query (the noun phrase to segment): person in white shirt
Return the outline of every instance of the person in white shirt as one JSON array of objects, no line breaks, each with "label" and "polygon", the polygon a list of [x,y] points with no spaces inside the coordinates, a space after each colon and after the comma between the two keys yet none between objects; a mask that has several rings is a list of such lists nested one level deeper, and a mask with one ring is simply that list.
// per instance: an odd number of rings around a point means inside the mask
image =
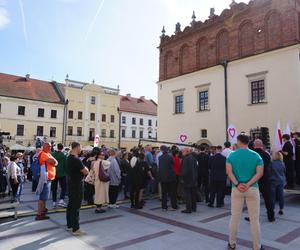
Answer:
[{"label": "person in white shirt", "polygon": [[225,147],[223,151],[222,150],[222,155],[227,158],[230,154],[230,153],[234,152],[231,150],[231,143],[228,141],[227,140],[224,144],[224,148]]},{"label": "person in white shirt", "polygon": [[10,184],[12,191],[12,198],[11,203],[15,202],[18,200],[16,199],[18,188],[19,188],[19,184],[21,181],[21,170],[17,163],[19,159],[15,156],[11,156],[10,161],[11,161],[8,167],[8,176]]}]

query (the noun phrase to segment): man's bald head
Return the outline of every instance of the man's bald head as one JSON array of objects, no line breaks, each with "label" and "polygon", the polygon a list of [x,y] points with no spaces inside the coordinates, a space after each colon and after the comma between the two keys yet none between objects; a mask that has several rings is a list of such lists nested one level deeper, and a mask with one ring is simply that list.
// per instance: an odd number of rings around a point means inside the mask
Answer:
[{"label": "man's bald head", "polygon": [[47,153],[49,153],[51,150],[51,144],[47,142],[45,143],[44,143],[43,147],[43,151]]},{"label": "man's bald head", "polygon": [[254,149],[263,149],[264,147],[264,145],[262,141],[263,140],[257,139],[254,141]]}]

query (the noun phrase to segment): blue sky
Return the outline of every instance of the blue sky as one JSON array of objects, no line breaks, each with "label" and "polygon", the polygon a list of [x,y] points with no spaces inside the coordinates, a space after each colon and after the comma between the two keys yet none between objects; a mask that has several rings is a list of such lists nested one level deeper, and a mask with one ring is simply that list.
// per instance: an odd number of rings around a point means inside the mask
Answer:
[{"label": "blue sky", "polygon": [[197,20],[205,20],[209,15],[210,8],[215,7],[217,15],[232,2],[230,0],[0,0],[0,72],[22,75],[29,73],[35,78],[63,82],[67,73],[71,79],[90,82],[94,79],[96,83],[107,86],[114,87],[120,86],[122,94],[130,93],[134,96],[143,96],[157,100],[156,84],[158,77],[159,54],[157,49],[163,24],[165,25],[167,34],[173,34],[176,22],[180,22],[183,28],[190,23],[193,9],[196,13]]}]

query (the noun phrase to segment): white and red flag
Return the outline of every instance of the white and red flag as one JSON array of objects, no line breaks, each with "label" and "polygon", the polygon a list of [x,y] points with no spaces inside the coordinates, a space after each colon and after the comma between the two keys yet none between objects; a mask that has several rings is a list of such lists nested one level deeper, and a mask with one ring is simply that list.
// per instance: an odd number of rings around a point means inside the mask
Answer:
[{"label": "white and red flag", "polygon": [[280,125],[280,121],[278,121],[277,124],[275,131],[275,135],[274,146],[273,150],[275,151],[279,151],[282,150],[282,134]]}]

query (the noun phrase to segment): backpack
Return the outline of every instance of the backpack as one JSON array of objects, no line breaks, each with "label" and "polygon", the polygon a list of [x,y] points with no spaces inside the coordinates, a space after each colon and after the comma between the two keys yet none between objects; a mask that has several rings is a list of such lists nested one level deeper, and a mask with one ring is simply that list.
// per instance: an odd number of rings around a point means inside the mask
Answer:
[{"label": "backpack", "polygon": [[[41,168],[41,166],[39,162],[40,162],[40,157],[42,153],[42,152],[37,156],[39,157],[34,157],[33,160],[31,167],[32,176],[34,180],[38,181],[40,176]],[[45,163],[46,169],[47,172],[47,167]]]}]

